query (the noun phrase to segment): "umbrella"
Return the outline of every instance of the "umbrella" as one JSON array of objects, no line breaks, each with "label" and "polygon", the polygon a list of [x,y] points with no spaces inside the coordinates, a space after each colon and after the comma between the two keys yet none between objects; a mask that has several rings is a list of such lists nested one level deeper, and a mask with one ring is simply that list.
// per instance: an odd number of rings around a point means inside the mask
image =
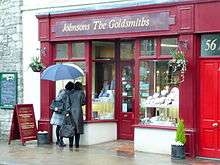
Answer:
[{"label": "umbrella", "polygon": [[52,65],[47,68],[42,72],[41,77],[42,80],[49,80],[54,81],[58,80],[73,79],[77,78],[84,75],[84,73],[82,69],[78,66],[74,64],[54,64],[56,65]]}]

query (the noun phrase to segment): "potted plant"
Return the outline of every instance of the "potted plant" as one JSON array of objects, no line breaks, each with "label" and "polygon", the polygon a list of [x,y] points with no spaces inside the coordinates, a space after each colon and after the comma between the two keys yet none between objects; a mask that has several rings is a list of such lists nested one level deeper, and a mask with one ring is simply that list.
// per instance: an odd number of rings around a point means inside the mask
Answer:
[{"label": "potted plant", "polygon": [[175,51],[171,51],[171,54],[173,58],[168,62],[169,70],[168,81],[169,79],[168,83],[172,85],[177,85],[184,81],[184,75],[186,71],[186,68],[187,62],[185,58],[185,56],[183,52],[179,50]]},{"label": "potted plant", "polygon": [[184,122],[182,119],[178,121],[177,126],[176,133],[175,144],[174,142],[171,146],[171,158],[174,159],[184,159],[185,157],[185,146],[186,140],[185,129]]},{"label": "potted plant", "polygon": [[39,57],[32,57],[32,61],[29,65],[30,68],[35,72],[39,72],[43,70],[44,68],[44,66]]}]

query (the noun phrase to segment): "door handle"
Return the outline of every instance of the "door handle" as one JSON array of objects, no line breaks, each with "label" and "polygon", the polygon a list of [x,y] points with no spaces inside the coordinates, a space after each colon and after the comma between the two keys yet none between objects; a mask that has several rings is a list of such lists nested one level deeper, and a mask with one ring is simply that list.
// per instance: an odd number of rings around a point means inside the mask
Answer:
[{"label": "door handle", "polygon": [[212,126],[214,127],[218,127],[218,123],[213,123]]},{"label": "door handle", "polygon": [[127,113],[126,115],[125,113],[124,117],[128,117]]}]

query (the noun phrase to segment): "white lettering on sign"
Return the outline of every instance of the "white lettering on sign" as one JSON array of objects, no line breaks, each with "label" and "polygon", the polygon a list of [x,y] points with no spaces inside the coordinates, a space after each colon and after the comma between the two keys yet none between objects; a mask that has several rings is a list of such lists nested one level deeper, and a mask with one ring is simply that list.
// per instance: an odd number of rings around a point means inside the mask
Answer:
[{"label": "white lettering on sign", "polygon": [[121,28],[136,27],[148,27],[150,24],[150,20],[148,18],[142,17],[142,19],[137,18],[136,20],[132,20],[122,19],[124,20],[120,19],[121,20],[117,21],[113,19],[110,21],[109,22],[109,28],[111,29],[115,28],[116,29]]},{"label": "white lettering on sign", "polygon": [[216,49],[217,45],[216,44],[217,39],[212,39],[214,40],[207,40],[206,42],[207,48],[206,46],[205,51],[207,51],[212,50],[212,51]]},{"label": "white lettering on sign", "polygon": [[112,19],[110,21],[106,22],[98,20],[94,21],[90,24],[80,24],[66,23],[63,25],[62,32],[72,32],[85,31],[89,31],[91,28],[91,26],[93,30],[97,30],[114,29],[121,29],[125,28],[140,27],[148,27],[150,24],[150,19],[145,17],[140,18],[142,19],[138,18],[134,19],[136,20],[118,19],[120,20]]},{"label": "white lettering on sign", "polygon": [[118,15],[110,16],[112,15],[106,16],[93,16],[86,18],[73,19],[69,18],[66,20],[57,20],[55,23],[55,27],[52,33],[55,33],[55,37],[68,36],[75,36],[73,37],[80,36],[86,37],[89,35],[94,35],[113,34],[141,32],[149,32],[154,31],[169,30],[170,25],[176,24],[175,23],[175,21],[171,23],[169,20],[171,19],[169,11],[164,11],[162,12],[140,13],[131,13],[127,15]]},{"label": "white lettering on sign", "polygon": [[62,32],[66,32],[77,31],[75,32],[79,31],[83,31],[90,30],[90,25],[88,24],[75,24],[77,25],[70,23],[65,23],[63,27]]}]

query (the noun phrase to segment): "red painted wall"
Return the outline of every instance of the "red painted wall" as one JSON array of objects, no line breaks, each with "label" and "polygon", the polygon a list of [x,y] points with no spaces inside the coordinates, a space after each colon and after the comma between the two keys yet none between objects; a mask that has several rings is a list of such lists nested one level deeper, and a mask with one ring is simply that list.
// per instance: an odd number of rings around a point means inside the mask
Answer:
[{"label": "red painted wall", "polygon": [[[187,145],[186,147],[188,155],[195,156],[196,152],[195,148],[198,147],[196,139],[197,118],[198,114],[197,111],[198,107],[197,102],[197,74],[198,46],[197,33],[210,32],[220,32],[220,22],[218,18],[220,9],[220,2],[212,0],[202,0],[200,1],[193,1],[185,3],[153,6],[151,9],[147,6],[138,7],[135,9],[134,7],[121,10],[118,9],[102,11],[98,11],[67,14],[38,16],[39,22],[39,38],[42,48],[46,47],[47,51],[45,56],[43,56],[43,62],[48,66],[53,64],[52,49],[52,41],[84,40],[120,38],[155,36],[161,36],[178,35],[180,41],[183,41],[188,44],[184,51],[185,52],[188,63],[187,71],[185,76],[185,80],[180,87],[180,115],[185,121],[187,132]],[[73,37],[75,36],[61,37],[56,37],[54,34],[54,28],[57,21],[87,18],[94,17],[124,15],[133,13],[154,12],[159,12],[162,11],[170,11],[170,17],[175,18],[175,24],[171,25],[169,30],[153,32],[130,33],[87,36]],[[48,131],[51,138],[51,127],[49,123],[50,117],[49,104],[55,95],[55,87],[54,83],[42,80],[41,83],[41,117],[39,123],[39,129]],[[87,42],[87,56],[89,53],[89,42]],[[88,76],[91,80],[91,76],[88,72],[88,67],[87,69]],[[87,119],[91,119],[91,115],[87,115]],[[88,86],[88,92],[92,86]],[[138,117],[136,116],[136,122],[138,121]],[[135,84],[137,85],[138,81],[136,80]],[[139,115],[137,111],[135,115]],[[203,3],[208,2],[210,3]]]}]

